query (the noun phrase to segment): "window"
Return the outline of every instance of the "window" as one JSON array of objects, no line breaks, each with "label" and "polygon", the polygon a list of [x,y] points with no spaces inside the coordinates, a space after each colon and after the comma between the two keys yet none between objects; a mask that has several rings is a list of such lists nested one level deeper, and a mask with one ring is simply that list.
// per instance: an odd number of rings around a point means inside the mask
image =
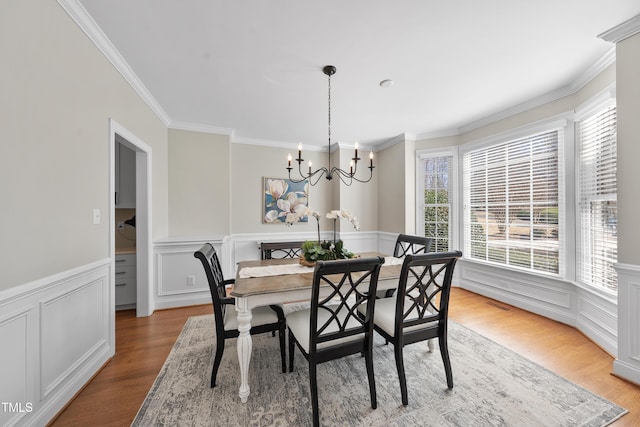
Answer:
[{"label": "window", "polygon": [[616,121],[616,106],[607,107],[577,123],[577,150],[579,157],[577,212],[578,245],[576,277],[581,283],[617,292],[617,275],[613,266],[617,259],[617,185],[616,174],[617,164]]},{"label": "window", "polygon": [[418,174],[417,196],[418,220],[417,231],[427,237],[433,238],[431,251],[437,252],[453,250],[454,244],[453,236],[455,228],[455,213],[453,208],[455,199],[454,191],[456,179],[457,152],[452,149],[438,152],[427,150],[418,152],[417,168]]},{"label": "window", "polygon": [[560,274],[559,239],[559,156],[563,133],[561,127],[504,142],[488,142],[478,149],[468,151],[463,155],[464,183],[464,209],[465,257],[476,260],[539,272],[555,274]]}]

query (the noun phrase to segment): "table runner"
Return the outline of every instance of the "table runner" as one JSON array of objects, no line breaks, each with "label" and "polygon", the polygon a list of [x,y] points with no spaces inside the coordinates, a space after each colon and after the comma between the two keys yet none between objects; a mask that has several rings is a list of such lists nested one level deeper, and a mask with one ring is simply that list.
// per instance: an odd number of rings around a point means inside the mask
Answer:
[{"label": "table runner", "polygon": [[[254,267],[244,267],[239,272],[239,278],[254,278],[261,277],[285,275],[309,273],[314,271],[314,267],[309,267],[296,263],[291,264],[273,265]],[[403,258],[385,257],[385,266],[403,264]]]}]

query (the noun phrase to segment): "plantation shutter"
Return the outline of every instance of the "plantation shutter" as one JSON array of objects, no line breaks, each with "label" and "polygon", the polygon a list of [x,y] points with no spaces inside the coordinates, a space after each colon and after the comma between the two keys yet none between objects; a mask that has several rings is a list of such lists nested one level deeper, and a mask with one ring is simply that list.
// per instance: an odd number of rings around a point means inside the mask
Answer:
[{"label": "plantation shutter", "polygon": [[578,123],[578,136],[580,164],[578,211],[579,244],[577,269],[576,273],[579,281],[592,286],[617,291],[617,275],[613,266],[617,260],[617,178],[616,107],[610,106],[603,111]]}]

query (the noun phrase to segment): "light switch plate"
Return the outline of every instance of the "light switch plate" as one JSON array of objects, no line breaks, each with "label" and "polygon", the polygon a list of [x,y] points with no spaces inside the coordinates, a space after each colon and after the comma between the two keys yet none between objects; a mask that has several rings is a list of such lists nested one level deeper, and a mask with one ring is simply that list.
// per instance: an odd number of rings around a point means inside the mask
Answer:
[{"label": "light switch plate", "polygon": [[101,212],[99,208],[94,208],[93,211],[93,224],[95,225],[99,225],[101,221]]}]

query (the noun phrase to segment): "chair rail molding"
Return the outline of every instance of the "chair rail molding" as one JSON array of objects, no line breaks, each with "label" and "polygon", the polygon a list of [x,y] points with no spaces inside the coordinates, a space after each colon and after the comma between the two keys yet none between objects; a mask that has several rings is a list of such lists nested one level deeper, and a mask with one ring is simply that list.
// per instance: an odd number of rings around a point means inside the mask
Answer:
[{"label": "chair rail molding", "polygon": [[613,368],[614,374],[640,385],[640,312],[638,308],[640,304],[640,265],[616,264],[615,268],[618,275],[618,352]]}]

